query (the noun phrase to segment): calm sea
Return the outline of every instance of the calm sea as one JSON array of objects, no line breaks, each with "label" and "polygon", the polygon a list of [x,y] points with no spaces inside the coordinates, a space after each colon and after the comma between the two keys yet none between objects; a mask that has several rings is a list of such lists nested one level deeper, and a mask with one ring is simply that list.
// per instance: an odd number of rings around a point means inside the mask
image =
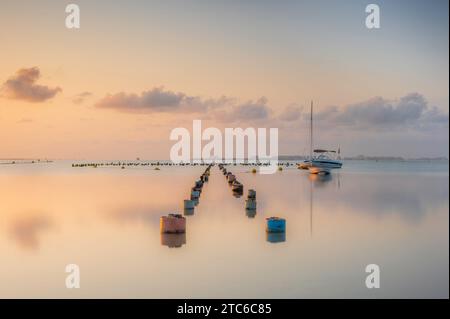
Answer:
[{"label": "calm sea", "polygon": [[[244,166],[228,166],[244,185],[244,197],[234,197],[222,173],[214,167],[193,215],[187,216],[187,231],[185,235],[160,235],[159,217],[168,213],[183,213],[183,200],[189,197],[190,189],[205,167],[176,167],[162,166],[159,171],[150,166],[86,168],[71,168],[71,161],[57,161],[50,163],[20,164],[0,164],[0,298],[24,297],[91,298],[117,297],[134,298],[406,298],[449,298],[449,161],[346,161],[343,168],[326,177],[313,176],[292,166],[272,175],[253,174]],[[286,235],[266,236],[265,217],[276,216],[287,218]],[[66,289],[66,264],[76,264],[80,266],[81,289]],[[368,289],[365,284],[367,274],[364,269],[369,263],[380,266],[380,289]],[[244,211],[245,194],[250,187],[257,192],[257,213]]]}]

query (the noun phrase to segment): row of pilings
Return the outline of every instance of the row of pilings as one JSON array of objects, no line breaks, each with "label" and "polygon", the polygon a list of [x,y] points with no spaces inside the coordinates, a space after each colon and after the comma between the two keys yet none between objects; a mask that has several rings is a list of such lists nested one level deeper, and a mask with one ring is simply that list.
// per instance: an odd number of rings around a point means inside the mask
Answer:
[{"label": "row of pilings", "polygon": [[[219,168],[225,177],[231,189],[232,193],[234,197],[239,198],[243,195],[244,191],[244,185],[238,181],[236,175],[226,169],[225,165],[219,164]],[[245,201],[245,208],[247,216],[252,217],[256,216],[256,191],[252,189],[248,190],[247,198]]]},{"label": "row of pilings", "polygon": [[[160,220],[161,244],[171,247],[180,247],[186,243],[186,217],[180,214],[169,214],[166,216],[162,216]],[[197,179],[190,191],[190,198],[184,200],[184,215],[193,215],[195,208],[199,203],[204,185],[209,181],[210,174],[210,170],[213,165],[209,164],[198,180]]]},{"label": "row of pilings", "polygon": [[[212,165],[204,162],[196,163],[176,163],[165,161],[150,162],[148,161],[127,161],[116,161],[94,162],[89,162],[73,163],[70,165],[74,168],[85,168],[118,167],[124,169],[128,167],[152,167],[159,170],[159,167],[168,166],[209,166]],[[268,166],[270,163],[258,162],[256,163],[240,163],[226,164],[224,165],[243,166],[253,166],[251,167]],[[287,167],[296,165],[288,162],[280,162],[278,165],[281,171],[283,166]],[[1,164],[16,164],[16,161],[5,163]],[[29,163],[36,163],[33,161]],[[51,162],[50,160],[45,162]]]},{"label": "row of pilings", "polygon": [[[266,226],[267,240],[270,242],[281,242],[285,241],[286,221],[284,218],[274,216],[266,218]],[[233,195],[238,198],[243,195],[244,187],[242,183],[238,181],[236,175],[229,171],[227,169],[224,164],[219,164],[219,168],[222,172],[231,188]],[[256,191],[249,188],[245,204],[246,215],[251,218],[256,216],[256,209],[257,205],[256,198]],[[251,171],[254,173],[256,171]]]}]

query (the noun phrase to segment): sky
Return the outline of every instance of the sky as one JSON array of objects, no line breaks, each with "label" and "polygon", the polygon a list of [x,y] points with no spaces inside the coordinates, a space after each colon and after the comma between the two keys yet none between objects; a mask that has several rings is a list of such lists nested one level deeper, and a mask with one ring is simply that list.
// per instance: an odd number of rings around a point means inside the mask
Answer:
[{"label": "sky", "polygon": [[[420,157],[449,156],[449,100],[448,1],[372,1],[380,6],[380,29],[368,29],[365,25],[367,1],[259,1],[253,0],[173,1],[27,1],[3,1],[0,5],[0,158],[115,159],[166,159],[174,142],[169,140],[170,131],[178,126],[192,129],[192,120],[201,118],[203,127],[255,127],[279,128],[279,154],[305,154],[309,146],[309,103],[314,100],[314,147],[340,149],[344,157],[358,155]],[[70,2],[80,6],[81,29],[67,29],[65,8]]]}]

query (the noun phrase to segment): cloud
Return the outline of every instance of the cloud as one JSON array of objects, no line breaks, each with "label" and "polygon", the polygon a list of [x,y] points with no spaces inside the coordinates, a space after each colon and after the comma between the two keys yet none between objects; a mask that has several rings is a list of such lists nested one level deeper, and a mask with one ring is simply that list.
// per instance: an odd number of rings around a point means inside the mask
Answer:
[{"label": "cloud", "polygon": [[202,107],[202,101],[197,97],[192,97],[180,92],[166,91],[161,87],[150,89],[139,94],[129,94],[122,92],[107,95],[95,104],[96,107],[103,108],[110,108],[127,112],[170,112],[179,109],[183,107],[187,109],[190,107],[192,111],[198,110],[198,106]]},{"label": "cloud", "polygon": [[86,91],[81,93],[80,93],[74,96],[72,100],[73,103],[76,104],[82,104],[86,99],[90,98],[93,94],[90,92]]},{"label": "cloud", "polygon": [[203,118],[217,120],[223,122],[228,122],[269,119],[272,112],[269,106],[267,98],[262,97],[255,101],[250,100],[242,104],[238,104],[237,99],[228,97],[224,95],[218,98],[202,98],[198,96],[191,96],[185,93],[166,90],[162,87],[156,87],[152,89],[144,91],[141,94],[120,92],[107,95],[95,103],[94,107],[105,109],[112,109],[124,112],[135,113],[174,112],[181,113],[202,113]]},{"label": "cloud", "polygon": [[[410,93],[397,100],[389,100],[382,97],[376,97],[357,103],[345,106],[341,108],[335,106],[331,106],[315,113],[314,118],[317,123],[333,127],[344,127],[358,129],[369,129],[373,130],[394,129],[410,129],[421,130],[444,125],[448,125],[449,116],[434,106],[430,106],[424,97],[418,93]],[[304,114],[303,119],[308,119],[310,114]]]},{"label": "cloud", "polygon": [[252,101],[239,105],[234,109],[233,114],[236,119],[242,120],[263,119],[267,119],[270,113],[270,109],[267,105],[268,100],[264,97],[262,97],[255,102]]},{"label": "cloud", "polygon": [[287,122],[295,121],[301,118],[302,114],[302,107],[300,107],[296,105],[288,105],[279,116],[278,118],[283,121],[289,121]]},{"label": "cloud", "polygon": [[[129,94],[122,92],[107,95],[96,103],[95,107],[113,109],[125,112],[146,113],[158,112],[201,113],[204,119],[225,123],[246,122],[256,121],[265,123],[275,127],[285,127],[298,126],[299,121],[305,122],[309,120],[309,111],[295,104],[289,105],[276,115],[275,108],[269,106],[268,99],[264,97],[239,104],[237,99],[224,96],[216,99],[212,98],[206,99],[196,96],[191,96],[185,93],[166,90],[162,87],[157,87],[138,94],[133,93]],[[336,106],[329,106],[315,111],[314,116],[315,123],[323,128],[335,128],[340,127],[352,130],[382,130],[387,128],[398,130],[428,130],[440,126],[448,126],[449,116],[435,106],[430,106],[424,96],[418,93],[410,93],[396,100],[392,100],[381,97],[376,97],[360,102],[340,107]]]},{"label": "cloud", "polygon": [[262,120],[266,120],[270,119],[272,112],[271,108],[267,105],[268,101],[266,97],[262,97],[255,101],[249,101],[245,103],[236,105],[232,105],[227,109],[220,109],[216,111],[213,117],[217,120],[224,122],[249,121]]},{"label": "cloud", "polygon": [[2,96],[10,99],[23,100],[30,102],[43,102],[52,98],[58,93],[62,91],[60,87],[51,88],[47,86],[35,84],[40,77],[40,70],[36,67],[31,68],[24,68],[19,70],[4,83],[0,91],[1,95]]},{"label": "cloud", "polygon": [[425,100],[421,95],[415,94],[411,94],[401,98],[398,102],[387,100],[381,97],[376,97],[363,102],[347,106],[343,111],[330,113],[328,115],[336,115],[334,120],[338,123],[353,125],[372,125],[381,126],[402,124],[415,121],[419,119],[427,108],[427,104]]},{"label": "cloud", "polygon": [[143,107],[156,108],[169,108],[176,107],[180,106],[182,101],[186,97],[184,93],[177,93],[170,91],[165,91],[161,88],[154,88],[154,89],[142,93],[140,98],[135,101]]},{"label": "cloud", "polygon": [[25,124],[32,123],[33,121],[32,119],[28,118],[22,118],[16,122],[19,124]]},{"label": "cloud", "polygon": [[175,112],[182,113],[204,113],[221,108],[227,105],[235,104],[235,99],[223,96],[216,99],[212,98],[205,99],[198,96],[191,96],[182,92],[175,92],[170,90],[166,90],[162,87],[156,87],[138,94],[121,92],[107,95],[95,103],[95,107],[106,109],[114,109],[118,111],[133,113]]}]

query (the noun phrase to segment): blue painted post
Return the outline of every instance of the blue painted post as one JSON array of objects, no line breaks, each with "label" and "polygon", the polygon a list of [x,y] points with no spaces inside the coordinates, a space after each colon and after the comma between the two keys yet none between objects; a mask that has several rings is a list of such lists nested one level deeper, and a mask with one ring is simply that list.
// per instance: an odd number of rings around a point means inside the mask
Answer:
[{"label": "blue painted post", "polygon": [[276,217],[268,217],[270,218],[266,218],[267,223],[266,230],[268,232],[285,232],[286,228],[286,220],[282,218]]}]

